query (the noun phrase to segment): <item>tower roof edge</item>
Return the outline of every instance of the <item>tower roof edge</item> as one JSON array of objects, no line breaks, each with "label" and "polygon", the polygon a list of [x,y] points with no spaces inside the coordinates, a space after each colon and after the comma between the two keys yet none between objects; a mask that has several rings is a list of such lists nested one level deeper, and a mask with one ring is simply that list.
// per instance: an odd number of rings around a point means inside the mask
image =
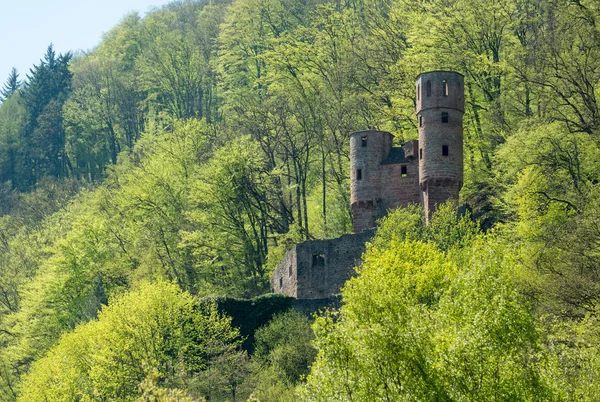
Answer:
[{"label": "tower roof edge", "polygon": [[431,70],[429,71],[423,72],[419,74],[416,76],[415,80],[418,80],[419,77],[423,75],[434,73],[450,73],[459,75],[463,77],[465,76],[461,73],[456,71],[450,70]]}]

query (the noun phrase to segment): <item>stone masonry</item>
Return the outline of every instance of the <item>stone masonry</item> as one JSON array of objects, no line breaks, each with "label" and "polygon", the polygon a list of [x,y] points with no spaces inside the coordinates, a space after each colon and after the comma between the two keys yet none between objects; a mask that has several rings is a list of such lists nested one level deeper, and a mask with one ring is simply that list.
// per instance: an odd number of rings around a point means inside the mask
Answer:
[{"label": "stone masonry", "polygon": [[374,234],[374,230],[366,230],[359,234],[348,234],[335,239],[307,241],[296,245],[286,253],[284,259],[277,267],[271,278],[271,291],[278,293],[283,293],[301,299],[316,299],[328,297],[339,292],[344,283],[354,274],[354,267],[358,265],[365,250],[365,243],[371,239]]},{"label": "stone masonry", "polygon": [[398,147],[393,147],[393,135],[387,132],[375,130],[360,131],[350,135],[351,204],[354,234],[342,236],[336,239],[308,241],[298,244],[288,251],[271,278],[271,288],[273,292],[282,293],[301,299],[314,299],[325,298],[338,293],[343,285],[355,272],[354,267],[359,264],[366,242],[372,238],[377,220],[385,216],[390,208],[412,204],[423,205],[427,222],[438,205],[449,200],[458,200],[458,195],[463,183],[463,138],[462,121],[464,110],[464,78],[460,73],[449,71],[431,71],[419,75],[416,80],[416,109],[419,140],[409,141]]}]

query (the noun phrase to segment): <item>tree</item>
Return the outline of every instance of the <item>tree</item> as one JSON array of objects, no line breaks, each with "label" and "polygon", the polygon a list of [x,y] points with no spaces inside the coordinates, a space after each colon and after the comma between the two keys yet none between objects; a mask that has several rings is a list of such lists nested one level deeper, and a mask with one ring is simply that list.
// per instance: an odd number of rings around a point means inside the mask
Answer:
[{"label": "tree", "polygon": [[72,74],[68,68],[72,55],[69,53],[57,56],[51,44],[40,63],[32,68],[22,91],[23,101],[27,111],[27,119],[23,134],[27,148],[25,160],[25,177],[18,178],[17,185],[18,189],[29,189],[44,176],[61,177],[68,177],[70,168],[70,162],[65,151],[65,135],[63,123],[62,107],[70,91]]},{"label": "tree", "polygon": [[376,241],[368,250],[356,278],[350,280],[343,289],[343,305],[339,313],[320,318],[315,322],[316,343],[319,353],[301,395],[306,400],[464,400],[551,399],[547,385],[542,379],[541,367],[534,361],[540,349],[539,338],[531,312],[524,297],[516,290],[512,280],[514,263],[504,245],[494,236],[475,238],[467,243],[457,243],[445,253],[433,243],[405,239],[403,234],[394,237],[395,227],[384,224],[382,232],[392,234],[385,243]]},{"label": "tree", "polygon": [[15,67],[13,67],[3,87],[0,91],[0,103],[5,101],[18,90],[21,85],[22,81],[19,80],[19,75]]},{"label": "tree", "polygon": [[257,143],[249,138],[243,137],[233,141],[215,152],[213,158],[198,170],[191,194],[196,206],[189,215],[195,228],[187,240],[199,259],[199,268],[202,277],[210,278],[209,282],[220,285],[224,289],[247,297],[261,294],[269,287],[265,267],[265,263],[269,245],[269,235],[278,224],[270,196],[270,187],[269,172],[265,170],[266,161]]},{"label": "tree", "polygon": [[189,294],[183,292],[175,285],[163,282],[142,284],[138,289],[113,300],[110,306],[103,309],[97,320],[81,326],[71,333],[66,334],[47,356],[39,360],[25,379],[20,400],[57,400],[99,397],[119,401],[128,401],[141,396],[141,391],[148,392],[148,378],[155,378],[167,388],[183,389],[190,377],[206,369],[210,361],[240,346],[239,332],[231,327],[229,318],[221,317],[214,306],[200,308]]}]

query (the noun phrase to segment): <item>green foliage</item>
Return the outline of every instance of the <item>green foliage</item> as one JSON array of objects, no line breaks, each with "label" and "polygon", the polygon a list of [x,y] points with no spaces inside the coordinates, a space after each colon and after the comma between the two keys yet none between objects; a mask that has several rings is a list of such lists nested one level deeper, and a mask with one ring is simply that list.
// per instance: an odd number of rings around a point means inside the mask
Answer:
[{"label": "green foliage", "polygon": [[[97,312],[147,281],[166,280],[198,297],[228,295],[218,301],[247,338],[243,348],[253,352],[253,331],[290,306],[290,298],[267,297],[242,301],[231,297],[254,297],[268,291],[269,274],[292,244],[310,238],[329,238],[350,232],[348,134],[359,129],[389,129],[399,142],[417,137],[414,110],[414,76],[427,69],[453,69],[465,74],[465,181],[460,198],[472,207],[465,216],[443,205],[426,227],[418,207],[398,209],[382,221],[359,277],[345,289],[346,304],[337,319],[320,319],[317,343],[322,351],[304,396],[320,399],[378,399],[388,394],[392,399],[597,399],[597,306],[600,299],[599,252],[599,85],[598,6],[592,1],[391,0],[339,1],[248,0],[207,2],[177,1],[142,16],[130,14],[106,34],[97,48],[74,59],[49,49],[22,84],[13,70],[1,92],[0,119],[0,400],[15,400],[22,376],[52,349],[78,354],[58,339],[73,339],[84,353],[88,345],[78,333],[101,327]],[[302,345],[297,354],[279,344],[285,339],[279,317],[264,333],[267,351],[251,357],[237,350],[224,351],[191,380],[187,392],[164,382],[163,368],[137,370],[128,390],[144,400],[183,398],[243,399],[252,392],[262,400],[293,400],[292,389],[300,377],[285,368],[308,354]],[[288,318],[296,338],[308,339],[305,320]],[[483,238],[478,227],[488,231],[502,221],[501,230]],[[86,367],[84,360],[72,364],[64,376]],[[92,387],[84,377],[67,388]]]},{"label": "green foliage", "polygon": [[22,81],[18,79],[19,75],[15,67],[13,67],[4,85],[0,91],[0,102],[4,102],[18,90],[22,82]]},{"label": "green foliage", "polygon": [[255,334],[255,351],[253,357],[253,390],[252,395],[260,401],[295,401],[294,389],[308,374],[310,366],[315,359],[316,351],[312,345],[314,335],[310,325],[310,321],[305,315],[293,310],[288,311],[277,315],[266,325],[257,330]]},{"label": "green foliage", "polygon": [[315,325],[319,353],[302,394],[305,400],[456,400],[496,400],[545,399],[548,392],[533,356],[537,356],[540,349],[539,338],[531,312],[523,296],[516,291],[512,279],[513,259],[495,235],[474,239],[469,247],[445,253],[432,243],[426,244],[416,240],[407,240],[400,234],[384,244],[374,244],[367,252],[358,277],[349,281],[343,289],[344,304],[338,314],[318,319]]},{"label": "green foliage", "polygon": [[158,381],[168,388],[180,388],[193,374],[205,370],[211,359],[227,351],[234,351],[239,344],[239,333],[231,327],[230,320],[219,316],[214,306],[199,309],[190,295],[180,291],[176,285],[163,283],[143,284],[139,289],[115,300],[101,312],[97,320],[78,327],[75,331],[63,337],[57,346],[35,364],[23,384],[20,400],[92,400],[96,398],[125,401],[134,400],[139,397],[148,399],[154,392],[148,388]]},{"label": "green foliage", "polygon": [[[268,250],[267,235],[274,224],[269,205],[269,177],[264,170],[265,160],[259,149],[259,144],[248,138],[241,138],[231,142],[216,152],[211,160],[198,171],[198,178],[193,185],[191,196],[197,204],[197,208],[190,212],[190,218],[199,230],[189,236],[188,240],[202,257],[203,262],[200,268],[207,275],[214,275],[214,281],[222,281],[222,287],[233,289],[237,287],[236,292],[245,296],[254,296],[266,290],[267,279],[264,266]],[[222,267],[229,267],[224,276]]]},{"label": "green foliage", "polygon": [[269,365],[282,376],[283,381],[294,384],[308,374],[308,370],[316,354],[316,350],[312,347],[311,342],[314,337],[308,317],[294,310],[290,310],[274,317],[267,326],[263,326],[256,331],[254,345],[255,349],[253,357],[260,364]]},{"label": "green foliage", "polygon": [[373,246],[383,248],[395,239],[410,240],[416,240],[433,243],[443,251],[447,251],[453,248],[460,248],[470,246],[473,239],[479,232],[478,224],[472,220],[471,216],[468,212],[462,213],[454,207],[452,201],[439,206],[432,216],[428,225],[425,225],[424,213],[422,207],[415,205],[411,205],[405,208],[398,208],[392,211],[380,221],[376,236],[371,242]]},{"label": "green foliage", "polygon": [[251,299],[240,299],[229,297],[224,297],[206,298],[201,302],[216,303],[219,312],[232,318],[232,325],[239,329],[241,335],[244,339],[243,348],[250,353],[254,351],[254,335],[256,330],[265,325],[276,315],[291,309],[293,298],[282,294],[268,294]]}]

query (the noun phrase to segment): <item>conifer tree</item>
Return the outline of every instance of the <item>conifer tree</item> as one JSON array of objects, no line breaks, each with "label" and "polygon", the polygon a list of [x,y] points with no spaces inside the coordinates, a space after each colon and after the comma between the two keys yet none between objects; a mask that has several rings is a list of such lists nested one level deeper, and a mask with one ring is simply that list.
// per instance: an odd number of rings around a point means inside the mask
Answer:
[{"label": "conifer tree", "polygon": [[0,101],[3,102],[7,99],[14,93],[18,90],[21,84],[21,80],[18,79],[19,75],[17,69],[13,67],[6,82],[0,91]]}]

